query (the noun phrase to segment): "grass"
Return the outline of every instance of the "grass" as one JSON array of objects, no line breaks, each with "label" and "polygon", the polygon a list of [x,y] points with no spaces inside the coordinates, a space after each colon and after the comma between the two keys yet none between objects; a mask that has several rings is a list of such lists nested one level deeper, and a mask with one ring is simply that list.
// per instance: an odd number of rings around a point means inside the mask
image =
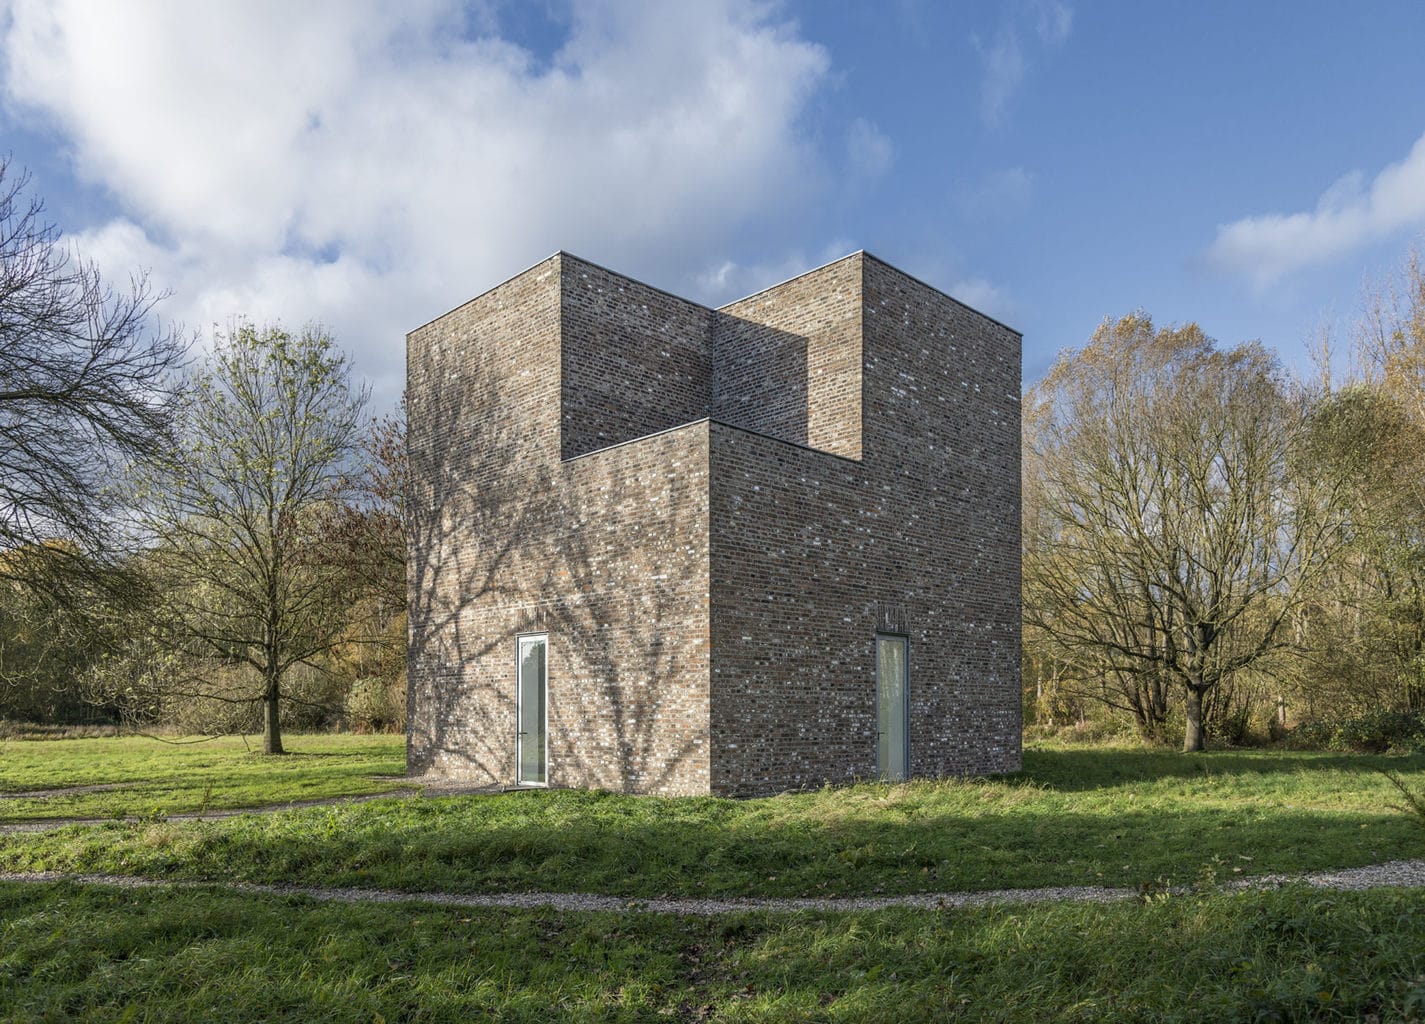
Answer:
[{"label": "grass", "polygon": [[1391,806],[1398,795],[1377,768],[1388,767],[1417,789],[1425,778],[1425,757],[1392,758],[1256,751],[1193,755],[1129,748],[1039,747],[1026,750],[1024,774],[1000,779],[927,781],[895,786],[868,784],[742,802],[708,798],[658,799],[558,790],[420,800],[387,800],[201,823],[133,822],[0,836],[0,870],[49,870],[120,873],[199,880],[285,881],[420,891],[587,891],[619,895],[839,895],[988,889],[1070,884],[1144,885],[1356,866],[1425,855],[1425,829]]},{"label": "grass", "polygon": [[[1425,906],[1417,891],[1327,892],[1298,887],[1251,893],[1222,892],[1213,883],[1257,873],[1342,867],[1425,855],[1425,829],[1399,806],[1425,782],[1425,759],[1254,751],[1186,755],[1133,748],[1030,747],[1020,777],[853,786],[749,801],[634,798],[559,790],[324,807],[198,823],[158,821],[157,814],[371,792],[402,768],[399,737],[295,737],[292,758],[247,755],[239,740],[175,747],[138,739],[8,743],[0,747],[0,790],[126,784],[119,789],[0,801],[10,818],[125,814],[143,819],[0,836],[0,869],[114,872],[205,881],[246,880],[452,891],[545,889],[630,895],[820,895],[994,888],[1074,883],[1144,886],[1141,902],[836,914],[738,914],[709,919],[654,915],[445,908],[414,903],[345,905],[200,888],[133,892],[77,885],[0,885],[0,1020],[537,1021],[1425,1020]],[[1159,881],[1199,883],[1195,895],[1163,895]]]},{"label": "grass", "polygon": [[[127,815],[151,817],[208,810],[248,808],[328,797],[361,795],[394,790],[399,784],[371,777],[404,773],[404,739],[398,736],[294,735],[285,739],[290,755],[275,759],[252,754],[241,737],[172,742],[143,737],[0,741],[0,822],[70,818],[105,818]],[[119,788],[18,798],[5,797],[9,793],[97,786]]]},{"label": "grass", "polygon": [[1411,892],[1327,893],[1297,888],[1262,893],[1159,897],[1145,904],[1067,905],[953,911],[731,916],[712,919],[534,911],[471,912],[413,904],[337,905],[200,890],[133,893],[61,885],[0,886],[0,1018],[29,1020],[424,1021],[957,1021],[1418,1020],[1425,1016],[1425,905]]}]

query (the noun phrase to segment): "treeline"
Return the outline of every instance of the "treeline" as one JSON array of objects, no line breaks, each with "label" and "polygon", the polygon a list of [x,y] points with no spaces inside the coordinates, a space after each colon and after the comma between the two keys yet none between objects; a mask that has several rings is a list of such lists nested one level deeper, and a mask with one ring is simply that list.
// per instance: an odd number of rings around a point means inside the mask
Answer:
[{"label": "treeline", "polygon": [[[237,320],[198,359],[189,338],[155,325],[158,300],[142,277],[116,291],[63,244],[21,175],[0,164],[0,720],[166,725],[190,733],[262,731],[265,751],[280,751],[283,727],[403,728],[405,643],[404,427],[399,415],[373,419],[336,342],[317,325],[296,331]],[[1024,665],[1026,723],[1032,728],[1130,728],[1154,740],[1183,740],[1185,748],[1290,734],[1307,742],[1373,746],[1425,741],[1425,270],[1415,258],[1369,297],[1363,319],[1339,347],[1322,341],[1315,380],[1294,379],[1259,342],[1223,348],[1194,325],[1161,328],[1142,312],[1105,322],[1083,348],[1066,352],[1024,398]]]},{"label": "treeline", "polygon": [[366,390],[353,387],[348,360],[319,325],[297,331],[236,320],[201,359],[178,331],[155,326],[158,300],[141,277],[116,291],[65,246],[28,189],[28,179],[0,163],[0,718],[52,723],[108,721],[208,733],[262,730],[264,751],[281,752],[283,726],[400,728],[404,720],[405,591],[402,516],[404,437],[400,417],[369,418]]},{"label": "treeline", "polygon": [[1162,328],[1141,312],[1102,324],[1084,348],[1063,353],[1043,381],[1027,392],[1024,408],[1024,562],[1026,722],[1040,727],[1129,725],[1148,738],[1182,737],[1185,749],[1200,749],[1210,737],[1234,743],[1292,734],[1315,745],[1336,742],[1353,747],[1425,744],[1425,271],[1413,255],[1398,275],[1369,294],[1362,319],[1340,347],[1323,337],[1316,353],[1316,380],[1291,378],[1272,351],[1255,342],[1224,349],[1194,325]]}]

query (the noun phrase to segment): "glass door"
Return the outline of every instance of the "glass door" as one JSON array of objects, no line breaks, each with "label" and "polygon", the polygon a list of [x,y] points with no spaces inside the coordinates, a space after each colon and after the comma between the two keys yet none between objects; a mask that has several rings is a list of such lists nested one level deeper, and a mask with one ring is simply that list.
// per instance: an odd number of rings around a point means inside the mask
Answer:
[{"label": "glass door", "polygon": [[517,783],[524,785],[547,785],[547,634],[520,636],[517,642]]},{"label": "glass door", "polygon": [[891,781],[903,780],[907,777],[909,768],[908,730],[909,718],[908,695],[908,641],[907,637],[878,634],[876,640],[876,665],[878,720],[878,771],[881,779]]}]

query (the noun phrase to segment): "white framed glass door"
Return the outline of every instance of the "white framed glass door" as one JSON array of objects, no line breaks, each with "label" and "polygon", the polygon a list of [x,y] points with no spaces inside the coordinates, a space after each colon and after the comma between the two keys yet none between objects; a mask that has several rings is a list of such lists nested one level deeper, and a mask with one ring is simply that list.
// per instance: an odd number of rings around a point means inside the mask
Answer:
[{"label": "white framed glass door", "polygon": [[909,772],[908,637],[877,633],[876,642],[876,666],[878,729],[878,772],[881,779],[889,781],[905,780]]},{"label": "white framed glass door", "polygon": [[547,634],[535,634],[517,637],[517,784],[547,786]]}]

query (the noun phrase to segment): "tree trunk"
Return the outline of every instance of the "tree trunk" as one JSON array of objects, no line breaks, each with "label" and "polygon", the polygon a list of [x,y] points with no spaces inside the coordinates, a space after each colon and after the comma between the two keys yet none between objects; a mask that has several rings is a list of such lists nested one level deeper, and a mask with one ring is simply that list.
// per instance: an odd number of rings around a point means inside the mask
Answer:
[{"label": "tree trunk", "polygon": [[1186,723],[1183,752],[1198,752],[1205,749],[1203,722],[1203,690],[1189,685],[1185,690],[1185,703]]},{"label": "tree trunk", "polygon": [[279,718],[279,691],[276,679],[270,681],[264,696],[264,717],[263,754],[281,754],[285,752],[282,745]]}]

